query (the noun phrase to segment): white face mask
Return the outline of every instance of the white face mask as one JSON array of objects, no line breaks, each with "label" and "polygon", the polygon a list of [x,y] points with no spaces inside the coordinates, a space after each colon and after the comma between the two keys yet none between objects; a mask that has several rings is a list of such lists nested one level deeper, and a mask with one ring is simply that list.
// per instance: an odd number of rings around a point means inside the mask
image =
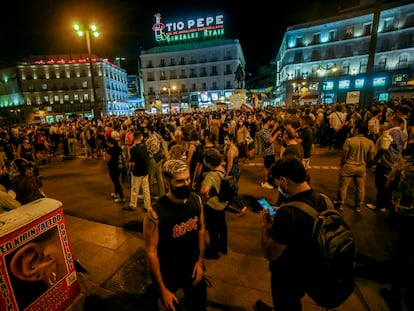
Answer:
[{"label": "white face mask", "polygon": [[278,192],[285,198],[289,198],[289,194],[283,190],[279,185],[278,188]]}]

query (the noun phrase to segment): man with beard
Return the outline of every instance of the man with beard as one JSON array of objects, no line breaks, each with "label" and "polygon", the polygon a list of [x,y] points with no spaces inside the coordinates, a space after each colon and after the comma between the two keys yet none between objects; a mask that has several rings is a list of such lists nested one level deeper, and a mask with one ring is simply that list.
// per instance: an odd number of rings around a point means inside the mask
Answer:
[{"label": "man with beard", "polygon": [[[167,310],[175,310],[182,302],[185,306],[185,310],[206,311],[207,291],[204,276],[204,267],[203,258],[205,243],[204,213],[201,198],[191,191],[191,182],[189,168],[185,162],[176,159],[166,161],[163,166],[163,178],[168,190],[166,194],[160,197],[146,215],[143,228],[146,253],[153,284],[157,289],[162,306]],[[184,302],[181,301],[182,292],[184,297]]]}]

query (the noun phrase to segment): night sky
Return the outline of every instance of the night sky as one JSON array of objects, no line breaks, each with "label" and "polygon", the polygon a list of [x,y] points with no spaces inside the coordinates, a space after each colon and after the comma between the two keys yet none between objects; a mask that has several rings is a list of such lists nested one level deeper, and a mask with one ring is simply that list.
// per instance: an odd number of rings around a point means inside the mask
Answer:
[{"label": "night sky", "polygon": [[[178,18],[185,19],[189,17],[220,13],[224,14],[226,38],[239,39],[246,59],[246,72],[256,75],[258,67],[268,64],[276,55],[282,38],[288,26],[337,15],[341,0],[319,1],[313,0],[299,0],[273,3],[263,0],[247,1],[220,1],[212,0],[203,2],[199,0],[186,1],[180,0],[165,1],[141,0],[130,1],[126,0],[77,0],[73,1],[61,0],[14,0],[6,2],[8,9],[3,11],[1,23],[0,54],[0,65],[15,62],[31,55],[65,54],[86,52],[86,40],[77,36],[71,28],[73,21],[94,22],[99,26],[101,34],[100,38],[92,40],[92,53],[112,60],[118,56],[126,59],[121,65],[127,69],[128,74],[136,74],[137,70],[136,64],[140,48],[147,49],[156,46],[151,28],[154,22],[153,14],[160,12],[165,22]],[[278,4],[282,7],[275,11],[270,7]]]}]

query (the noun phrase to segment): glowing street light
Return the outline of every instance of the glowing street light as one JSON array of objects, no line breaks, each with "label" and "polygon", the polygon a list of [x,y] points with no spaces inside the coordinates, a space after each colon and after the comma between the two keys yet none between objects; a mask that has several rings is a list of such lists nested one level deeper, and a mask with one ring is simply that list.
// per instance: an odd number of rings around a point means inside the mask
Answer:
[{"label": "glowing street light", "polygon": [[171,102],[171,90],[175,91],[176,90],[176,86],[174,85],[170,86],[164,86],[163,89],[164,93],[166,91],[168,91],[168,95],[169,109],[169,113],[171,116],[172,111],[171,110],[172,107]]},{"label": "glowing street light", "polygon": [[73,23],[73,28],[78,35],[79,36],[83,36],[85,35],[87,46],[88,56],[90,68],[91,76],[91,84],[93,92],[93,110],[94,117],[98,117],[98,119],[101,115],[101,110],[99,106],[97,99],[94,75],[93,67],[92,63],[91,42],[90,37],[92,36],[97,37],[101,34],[99,34],[97,26],[95,24],[91,24],[90,23],[89,28],[83,28],[80,24],[76,23],[74,25]]},{"label": "glowing street light", "polygon": [[337,65],[335,64],[332,66],[327,65],[325,66],[320,66],[317,70],[317,71],[321,76],[324,75],[325,77],[324,82],[323,80],[321,91],[321,95],[323,95],[323,99],[322,103],[325,104],[326,94],[327,80],[329,71],[336,72],[338,69]]}]

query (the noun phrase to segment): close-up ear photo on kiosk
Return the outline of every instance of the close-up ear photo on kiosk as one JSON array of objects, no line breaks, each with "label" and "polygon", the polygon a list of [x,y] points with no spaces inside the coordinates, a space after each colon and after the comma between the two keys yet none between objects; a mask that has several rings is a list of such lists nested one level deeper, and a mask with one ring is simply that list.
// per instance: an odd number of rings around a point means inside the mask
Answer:
[{"label": "close-up ear photo on kiosk", "polygon": [[65,258],[62,248],[57,226],[53,227],[35,238],[24,244],[15,251],[6,256],[6,261],[8,265],[9,274],[12,282],[16,298],[20,308],[22,310],[33,302],[43,294],[50,288],[54,286],[61,278],[68,274]]}]

